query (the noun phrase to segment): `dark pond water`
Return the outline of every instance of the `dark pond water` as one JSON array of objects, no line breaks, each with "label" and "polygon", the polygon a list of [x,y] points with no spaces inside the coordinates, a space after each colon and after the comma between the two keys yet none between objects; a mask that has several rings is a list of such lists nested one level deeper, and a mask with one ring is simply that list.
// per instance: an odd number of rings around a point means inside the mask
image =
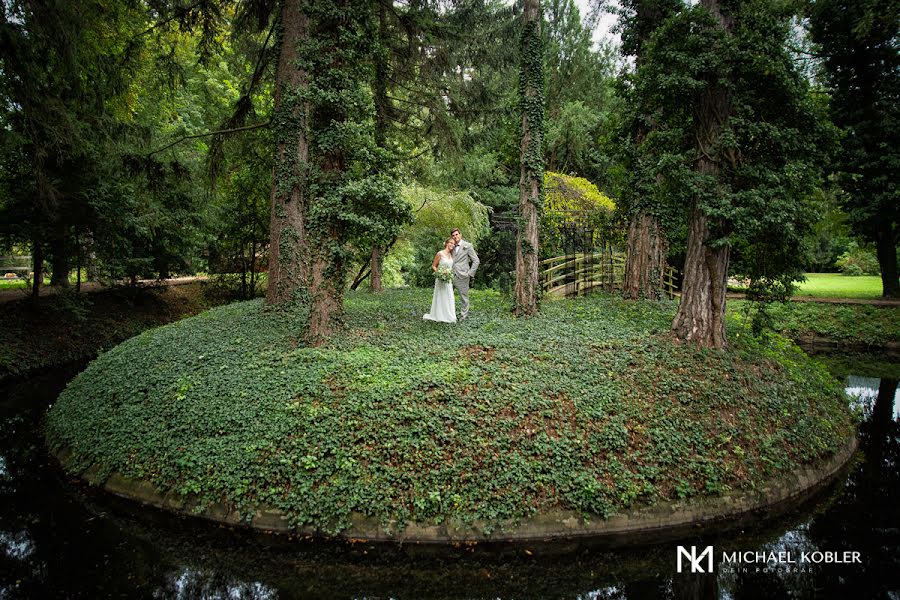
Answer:
[{"label": "dark pond water", "polygon": [[[23,598],[192,598],[251,599],[298,598],[384,599],[453,598],[517,599],[528,598],[609,599],[675,598],[733,599],[790,598],[900,598],[900,404],[896,380],[850,377],[848,382],[866,418],[859,434],[865,457],[814,501],[775,522],[718,535],[701,531],[693,538],[634,549],[613,550],[594,547],[493,547],[434,552],[418,547],[377,547],[365,544],[323,544],[234,530],[147,509],[93,491],[61,474],[44,451],[40,426],[42,415],[74,372],[62,370],[0,389],[0,600]],[[689,573],[690,561],[683,556],[682,574],[677,572],[677,546],[696,547],[697,568],[709,566],[701,550],[713,545],[715,574]],[[766,563],[748,555],[740,565],[726,555],[733,553],[782,552],[781,561]],[[860,562],[840,564],[810,563],[826,554]]]}]

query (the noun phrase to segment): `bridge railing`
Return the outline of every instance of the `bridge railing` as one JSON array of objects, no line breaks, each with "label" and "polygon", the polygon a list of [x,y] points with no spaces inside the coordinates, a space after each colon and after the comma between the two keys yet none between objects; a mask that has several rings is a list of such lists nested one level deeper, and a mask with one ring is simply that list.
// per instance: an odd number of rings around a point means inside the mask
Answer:
[{"label": "bridge railing", "polygon": [[[575,296],[582,295],[595,288],[610,292],[623,289],[625,266],[625,253],[608,250],[588,253],[579,253],[557,256],[541,261],[541,276],[544,295]],[[677,291],[674,268],[667,267],[663,284],[667,298],[674,298]]]},{"label": "bridge railing", "polygon": [[23,256],[0,256],[0,277],[8,279],[18,277],[25,278],[29,276],[33,269],[31,256]]}]

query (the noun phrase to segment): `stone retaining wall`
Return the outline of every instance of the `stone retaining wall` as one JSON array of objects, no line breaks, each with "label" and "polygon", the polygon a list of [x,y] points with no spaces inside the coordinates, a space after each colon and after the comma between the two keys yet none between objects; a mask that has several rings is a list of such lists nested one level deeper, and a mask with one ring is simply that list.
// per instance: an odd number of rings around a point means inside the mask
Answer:
[{"label": "stone retaining wall", "polygon": [[[849,463],[857,448],[857,440],[854,434],[836,454],[816,465],[804,467],[791,474],[774,479],[757,489],[731,492],[717,497],[694,498],[637,508],[603,519],[586,521],[577,513],[563,511],[538,515],[516,524],[508,523],[486,534],[482,522],[469,525],[434,525],[410,523],[400,532],[387,532],[375,518],[354,514],[351,519],[351,527],[340,534],[343,538],[363,541],[423,544],[521,542],[552,542],[556,540],[588,539],[611,547],[680,539],[707,527],[725,530],[764,520],[789,511],[812,497],[833,481]],[[146,481],[127,479],[115,473],[104,481],[93,468],[82,475],[91,484],[101,486],[110,493],[175,512],[233,525],[241,525],[264,531],[315,536],[323,535],[317,529],[309,527],[293,529],[281,511],[261,506],[250,522],[243,521],[238,513],[222,505],[214,505],[197,512],[190,500],[171,492],[162,492]],[[57,456],[63,466],[69,462],[70,454],[61,451]]]}]

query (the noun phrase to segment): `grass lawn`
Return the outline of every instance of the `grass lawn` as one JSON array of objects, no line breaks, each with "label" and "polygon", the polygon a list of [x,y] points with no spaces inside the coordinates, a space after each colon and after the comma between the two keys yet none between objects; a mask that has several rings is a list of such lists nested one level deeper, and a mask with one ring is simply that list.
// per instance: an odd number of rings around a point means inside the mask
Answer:
[{"label": "grass lawn", "polygon": [[800,283],[795,294],[799,296],[806,296],[830,298],[845,298],[878,299],[882,297],[882,282],[880,276],[848,276],[838,273],[807,273],[805,282]]},{"label": "grass lawn", "polygon": [[[28,286],[28,281],[22,278],[0,278],[0,290],[5,289],[20,289],[25,290]],[[45,279],[45,284],[49,284],[49,279]]]},{"label": "grass lawn", "polygon": [[103,354],[70,384],[47,415],[46,434],[52,451],[67,451],[66,467],[76,475],[93,466],[96,472],[146,480],[201,507],[222,501],[247,518],[263,505],[283,510],[291,523],[335,533],[348,526],[351,513],[369,515],[395,531],[408,522],[478,524],[485,533],[538,513],[563,509],[599,519],[633,506],[759,487],[766,480],[833,454],[855,425],[841,387],[830,374],[791,343],[775,335],[763,346],[731,319],[728,351],[703,351],[672,341],[669,331],[675,304],[627,301],[604,296],[546,302],[539,317],[514,319],[507,300],[492,291],[474,290],[470,318],[456,326],[422,321],[430,302],[430,289],[348,294],[345,330],[324,347],[308,348],[299,343],[302,316],[265,309],[261,301],[232,304],[142,334]]}]

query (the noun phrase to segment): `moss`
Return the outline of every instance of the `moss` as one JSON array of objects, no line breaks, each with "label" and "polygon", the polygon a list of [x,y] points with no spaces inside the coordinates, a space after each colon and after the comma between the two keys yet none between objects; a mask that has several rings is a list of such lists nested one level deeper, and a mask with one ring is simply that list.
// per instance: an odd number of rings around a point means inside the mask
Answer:
[{"label": "moss", "polygon": [[512,317],[498,294],[473,291],[473,314],[454,327],[421,321],[429,300],[426,290],[395,290],[379,295],[349,294],[346,330],[326,346],[311,349],[297,344],[297,321],[290,313],[264,310],[260,301],[229,305],[140,335],[100,357],[70,384],[49,413],[46,430],[50,447],[72,451],[71,467],[146,479],[162,489],[191,497],[202,505],[224,502],[248,517],[260,503],[283,509],[293,525],[310,524],[334,532],[346,527],[353,511],[390,523],[458,521],[495,523],[562,508],[605,517],[628,506],[757,487],[762,481],[833,454],[854,427],[842,389],[824,369],[782,337],[766,345],[743,341],[738,324],[732,324],[733,348],[724,352],[700,351],[673,342],[668,333],[674,305],[623,301],[601,296],[546,303],[541,315],[523,322]]}]

